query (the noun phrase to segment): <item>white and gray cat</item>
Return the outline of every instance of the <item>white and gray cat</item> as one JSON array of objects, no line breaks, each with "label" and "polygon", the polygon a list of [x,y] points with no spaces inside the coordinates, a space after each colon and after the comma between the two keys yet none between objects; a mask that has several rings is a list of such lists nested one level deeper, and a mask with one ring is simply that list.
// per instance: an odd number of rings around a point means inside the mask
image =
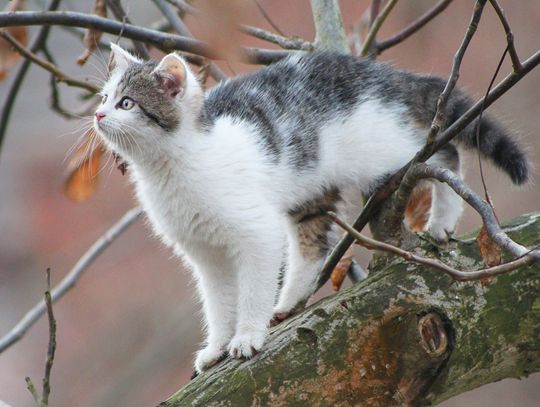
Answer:
[{"label": "white and gray cat", "polygon": [[[166,55],[159,63],[139,60],[119,47],[112,45],[114,70],[102,90],[103,99],[95,114],[95,128],[108,147],[127,160],[138,197],[157,235],[192,265],[203,303],[207,332],[206,346],[196,355],[195,369],[202,372],[227,353],[235,358],[249,358],[262,348],[273,313],[280,320],[314,292],[320,267],[336,238],[336,230],[324,213],[332,209],[348,220],[359,212],[362,194],[369,194],[389,175],[408,162],[422,146],[435,111],[436,101],[445,84],[442,79],[395,70],[390,66],[335,53],[297,54],[254,73],[224,81],[206,93],[183,59],[175,54]],[[527,181],[528,169],[524,153],[516,141],[488,116],[480,124],[479,150],[519,184]],[[462,210],[461,199],[444,184],[433,182],[434,200],[428,230],[437,240],[445,240],[453,232]],[[450,144],[432,158],[429,163],[449,168],[460,175],[459,155],[455,145]],[[454,91],[449,101],[447,125],[451,123],[471,106],[471,101],[459,91]],[[473,123],[455,141],[465,147],[476,147]],[[282,289],[278,289],[279,270],[285,253],[287,257]]]}]

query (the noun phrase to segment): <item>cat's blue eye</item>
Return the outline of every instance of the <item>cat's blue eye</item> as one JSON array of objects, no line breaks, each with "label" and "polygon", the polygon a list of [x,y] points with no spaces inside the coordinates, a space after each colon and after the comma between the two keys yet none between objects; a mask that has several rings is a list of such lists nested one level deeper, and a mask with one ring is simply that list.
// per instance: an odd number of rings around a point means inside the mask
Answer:
[{"label": "cat's blue eye", "polygon": [[123,97],[118,106],[124,110],[130,110],[135,104],[135,103],[131,98],[127,97]]}]

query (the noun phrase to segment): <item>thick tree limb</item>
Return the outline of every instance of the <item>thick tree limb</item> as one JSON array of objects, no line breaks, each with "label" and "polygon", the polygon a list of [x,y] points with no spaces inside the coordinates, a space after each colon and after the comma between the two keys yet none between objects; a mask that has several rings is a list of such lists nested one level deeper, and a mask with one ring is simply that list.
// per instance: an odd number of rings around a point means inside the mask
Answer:
[{"label": "thick tree limb", "polygon": [[[321,301],[274,329],[261,353],[248,362],[227,360],[195,379],[160,406],[304,405],[315,400],[324,405],[356,405],[375,406],[436,404],[448,398],[488,383],[509,377],[521,377],[540,370],[540,315],[538,311],[540,292],[540,265],[536,264],[498,277],[489,284],[453,282],[449,276],[422,266],[407,264],[398,259],[363,282]],[[514,239],[531,246],[540,244],[540,212],[520,217],[507,225],[506,232]],[[478,267],[482,264],[474,238],[454,242],[447,252],[439,254],[445,263]],[[418,250],[436,255],[431,244],[425,243]]]},{"label": "thick tree limb", "polygon": [[338,0],[311,0],[311,6],[316,33],[315,44],[315,48],[321,50],[331,50],[349,53],[350,51],[344,27]]}]

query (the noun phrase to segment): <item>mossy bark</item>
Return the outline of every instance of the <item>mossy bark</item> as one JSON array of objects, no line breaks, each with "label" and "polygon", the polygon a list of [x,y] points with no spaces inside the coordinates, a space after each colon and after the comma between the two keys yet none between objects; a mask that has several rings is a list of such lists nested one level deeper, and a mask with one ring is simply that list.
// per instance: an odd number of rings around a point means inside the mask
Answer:
[{"label": "mossy bark", "polygon": [[[385,267],[361,283],[316,303],[302,313],[273,329],[263,351],[250,361],[227,360],[195,379],[160,406],[352,406],[433,405],[451,397],[487,383],[510,377],[521,377],[540,370],[540,265],[536,264],[499,277],[489,282],[453,282],[447,275],[399,260],[383,263]],[[419,249],[426,254],[435,255],[461,269],[483,268],[474,237],[454,241],[443,251],[426,242]],[[506,231],[517,241],[528,246],[540,245],[540,213],[523,216],[506,225]]]}]

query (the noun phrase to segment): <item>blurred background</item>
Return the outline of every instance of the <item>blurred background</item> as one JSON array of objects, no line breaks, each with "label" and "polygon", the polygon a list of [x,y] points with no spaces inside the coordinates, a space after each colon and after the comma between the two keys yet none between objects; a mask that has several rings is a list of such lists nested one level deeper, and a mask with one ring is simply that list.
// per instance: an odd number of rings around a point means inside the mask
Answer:
[{"label": "blurred background", "polygon": [[[58,325],[56,358],[52,374],[51,406],[155,406],[190,380],[193,355],[201,338],[200,309],[190,275],[174,257],[152,237],[144,220],[139,222],[125,233],[90,267],[77,285],[54,308]],[[99,191],[85,203],[73,203],[63,193],[66,153],[81,134],[81,126],[89,119],[67,121],[50,110],[49,74],[33,65],[17,98],[0,158],[0,335],[5,334],[42,296],[45,286],[45,269],[51,267],[53,284],[62,278],[91,244],[134,203],[132,189],[126,177],[109,165],[101,171]],[[408,40],[384,53],[379,59],[413,71],[446,76],[469,21],[474,1],[455,1],[437,18]],[[40,387],[48,339],[47,321],[44,317],[22,340],[0,355],[0,400],[14,406],[34,406],[23,378],[30,376]],[[505,34],[492,8],[487,5],[478,30],[464,59],[458,84],[478,99],[485,91],[505,46]],[[540,157],[537,130],[540,126],[540,68],[524,79],[489,110],[518,132],[529,146],[531,161],[538,164]],[[442,406],[536,406],[540,397],[540,374],[522,380],[505,380],[449,400]],[[487,181],[499,218],[505,219],[538,209],[540,191],[534,187],[539,175],[533,174],[531,185],[517,190],[507,178],[486,165]],[[523,59],[540,47],[540,2],[500,0],[513,29],[518,53]],[[51,31],[50,49],[60,67],[72,75],[93,81],[103,77],[105,55],[97,53],[83,69],[75,63],[83,48],[78,38],[57,27]],[[296,35],[312,42],[314,33],[308,0],[260,0],[261,6],[286,35]],[[434,4],[431,0],[399,2],[378,36],[383,39],[398,31]],[[272,46],[241,34],[226,36],[227,28],[217,26],[218,33],[191,17],[185,19],[195,36],[210,41],[228,40],[232,45]],[[147,26],[161,18],[152,1],[123,0],[124,5],[134,23]],[[268,29],[272,28],[251,0],[239,1],[230,20]],[[358,23],[370,0],[342,0],[340,4],[348,32]],[[60,85],[62,104],[74,111],[81,110],[80,92]],[[469,155],[466,165],[467,180],[477,191],[481,191],[476,158]],[[260,67],[220,61],[219,66],[230,76]],[[480,226],[479,217],[468,209],[460,225],[460,233]],[[64,8],[90,12],[92,1],[64,1]],[[16,69],[12,69],[0,86],[1,100],[9,88]],[[507,60],[502,69],[501,78],[512,69]],[[369,255],[360,251],[360,263],[366,264]],[[317,296],[328,295],[332,290],[325,286]],[[36,3],[28,0],[28,7],[35,9]],[[7,0],[0,0],[3,9]]]}]

